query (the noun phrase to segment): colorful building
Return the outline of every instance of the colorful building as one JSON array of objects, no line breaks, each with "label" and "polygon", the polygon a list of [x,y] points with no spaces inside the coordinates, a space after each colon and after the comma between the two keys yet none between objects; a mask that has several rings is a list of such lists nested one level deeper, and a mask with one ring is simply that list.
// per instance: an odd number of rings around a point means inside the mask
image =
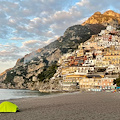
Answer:
[{"label": "colorful building", "polygon": [[116,85],[113,85],[113,83],[114,79],[117,79],[115,78],[102,78],[101,81],[100,85],[103,90],[107,89],[111,89],[109,90],[114,89],[115,89]]}]

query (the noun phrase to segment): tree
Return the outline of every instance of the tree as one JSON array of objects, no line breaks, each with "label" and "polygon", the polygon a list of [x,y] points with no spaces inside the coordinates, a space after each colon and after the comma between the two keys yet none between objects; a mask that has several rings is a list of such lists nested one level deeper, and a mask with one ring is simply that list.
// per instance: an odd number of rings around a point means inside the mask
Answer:
[{"label": "tree", "polygon": [[119,78],[118,78],[112,82],[115,84],[119,87],[120,87],[120,75],[119,73]]},{"label": "tree", "polygon": [[55,74],[58,67],[56,63],[51,64],[53,65],[46,67],[48,68],[43,69],[43,73],[42,71],[38,76],[39,81],[43,81],[43,80],[52,78],[54,74]]}]

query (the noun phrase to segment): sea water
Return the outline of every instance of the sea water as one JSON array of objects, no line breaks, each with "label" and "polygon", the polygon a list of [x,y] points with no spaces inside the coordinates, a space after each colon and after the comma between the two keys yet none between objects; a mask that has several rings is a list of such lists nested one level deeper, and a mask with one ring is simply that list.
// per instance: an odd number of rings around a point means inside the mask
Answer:
[{"label": "sea water", "polygon": [[35,97],[47,95],[51,95],[48,93],[41,93],[38,91],[24,90],[10,89],[0,89],[0,100],[4,100],[13,99],[22,98],[31,97]]}]

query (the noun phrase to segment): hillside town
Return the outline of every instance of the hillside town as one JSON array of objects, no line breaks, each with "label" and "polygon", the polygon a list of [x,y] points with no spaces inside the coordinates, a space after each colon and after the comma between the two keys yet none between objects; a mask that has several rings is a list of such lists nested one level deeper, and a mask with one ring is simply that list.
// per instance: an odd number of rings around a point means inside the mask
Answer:
[{"label": "hillside town", "polygon": [[62,81],[59,81],[62,87],[61,89],[65,91],[70,91],[78,89],[82,90],[95,91],[109,90],[113,90],[117,87],[116,86],[113,82],[119,75],[120,71],[120,30],[117,30],[116,28],[109,25],[105,30],[101,30],[101,32],[97,35],[93,35],[90,39],[85,42],[80,44],[78,47],[78,49],[71,53],[68,53],[64,55],[60,58],[58,62],[60,66],[57,71],[57,72],[52,79],[52,80],[60,78],[59,79]]}]

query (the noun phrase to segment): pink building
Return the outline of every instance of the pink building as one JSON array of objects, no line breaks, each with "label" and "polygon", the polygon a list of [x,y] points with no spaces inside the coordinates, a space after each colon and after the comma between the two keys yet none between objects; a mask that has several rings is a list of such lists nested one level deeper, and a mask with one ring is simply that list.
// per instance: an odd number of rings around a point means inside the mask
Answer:
[{"label": "pink building", "polygon": [[113,85],[113,82],[115,78],[102,78],[101,81],[100,85],[102,89],[116,89],[114,88],[117,86]]}]

